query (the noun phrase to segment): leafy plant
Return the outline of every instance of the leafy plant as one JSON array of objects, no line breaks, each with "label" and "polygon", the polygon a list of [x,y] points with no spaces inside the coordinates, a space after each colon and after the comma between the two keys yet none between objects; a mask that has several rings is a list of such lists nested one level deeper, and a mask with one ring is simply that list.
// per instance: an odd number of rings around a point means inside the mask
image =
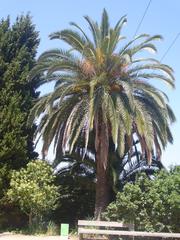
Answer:
[{"label": "leafy plant", "polygon": [[59,234],[58,230],[59,230],[57,225],[52,221],[49,221],[47,226],[47,230],[46,234],[51,236]]},{"label": "leafy plant", "polygon": [[53,209],[57,207],[56,203],[59,196],[58,191],[58,187],[54,185],[55,176],[52,169],[50,165],[43,161],[39,160],[33,161],[28,163],[26,168],[23,168],[19,171],[13,171],[9,189],[7,194],[10,200],[14,202],[19,205],[22,211],[28,215],[29,219],[29,226],[31,227],[34,219],[37,221],[43,215]]},{"label": "leafy plant", "polygon": [[145,174],[140,174],[137,179],[135,183],[127,183],[124,187],[123,192],[119,192],[117,195],[116,201],[110,204],[107,208],[107,210],[104,216],[107,219],[118,221],[118,220],[130,223],[135,223],[135,230],[159,231],[178,232],[180,231],[180,167],[176,167],[169,172],[163,170],[158,174],[156,175],[154,180],[150,180]]}]

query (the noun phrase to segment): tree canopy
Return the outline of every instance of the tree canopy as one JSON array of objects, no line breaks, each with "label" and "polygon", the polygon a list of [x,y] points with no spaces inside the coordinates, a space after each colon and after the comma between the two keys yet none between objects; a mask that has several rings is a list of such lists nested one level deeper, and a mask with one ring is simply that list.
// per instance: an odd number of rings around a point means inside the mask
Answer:
[{"label": "tree canopy", "polygon": [[28,128],[26,125],[28,113],[33,104],[32,101],[36,97],[35,90],[35,83],[28,81],[29,72],[35,64],[35,57],[36,51],[39,41],[38,34],[35,30],[35,26],[32,24],[30,16],[19,16],[14,24],[10,27],[10,19],[1,20],[0,25],[0,99],[0,163],[10,164],[13,168],[17,168],[23,166],[23,162],[27,162],[30,159],[34,158],[35,156],[32,139],[33,133],[33,128]]},{"label": "tree canopy", "polygon": [[7,194],[10,200],[15,203],[19,205],[22,211],[26,213],[29,217],[29,224],[32,224],[33,217],[37,217],[45,214],[51,210],[57,207],[56,203],[59,195],[58,192],[58,187],[54,184],[55,176],[53,174],[53,170],[50,165],[45,162],[40,160],[36,160],[28,163],[26,168],[22,168],[18,171],[13,171],[10,184],[10,188]]}]

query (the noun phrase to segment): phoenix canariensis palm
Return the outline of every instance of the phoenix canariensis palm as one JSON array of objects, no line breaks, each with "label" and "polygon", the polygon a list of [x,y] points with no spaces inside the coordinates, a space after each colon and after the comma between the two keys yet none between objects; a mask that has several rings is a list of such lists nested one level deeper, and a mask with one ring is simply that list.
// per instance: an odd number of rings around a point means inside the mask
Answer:
[{"label": "phoenix canariensis palm", "polygon": [[67,50],[57,49],[44,52],[39,58],[37,65],[32,72],[30,77],[32,78],[38,74],[43,73],[43,77],[39,80],[38,84],[41,85],[48,82],[55,81],[54,91],[46,95],[41,97],[32,110],[29,120],[31,123],[34,118],[44,113],[37,130],[41,135],[43,140],[43,145],[42,152],[46,153],[51,143],[54,141],[54,147],[57,157],[62,152],[67,152],[72,153],[78,146],[79,139],[84,142],[84,146],[82,150],[83,159],[87,152],[89,139],[89,135],[93,132],[95,147],[96,177],[96,192],[95,217],[99,219],[101,213],[109,203],[110,182],[109,177],[110,166],[109,151],[110,140],[114,143],[114,151],[118,152],[120,157],[127,153],[131,156],[134,138],[134,136],[139,140],[142,154],[151,164],[152,154],[160,159],[162,149],[173,140],[169,127],[170,123],[175,121],[175,117],[169,105],[167,96],[160,90],[150,84],[159,79],[174,88],[174,83],[173,70],[167,65],[163,64],[157,60],[152,58],[141,58],[137,57],[141,51],[146,50],[156,52],[156,48],[153,42],[162,38],[160,35],[150,36],[146,34],[138,35],[129,42],[123,45],[121,42],[124,38],[121,34],[122,27],[128,21],[124,15],[114,27],[110,27],[107,12],[103,10],[101,25],[95,22],[87,16],[84,17],[89,26],[92,37],[91,39],[80,26],[73,22],[71,22],[72,29],[67,29],[51,34],[49,39],[58,39],[62,40],[70,46]]}]

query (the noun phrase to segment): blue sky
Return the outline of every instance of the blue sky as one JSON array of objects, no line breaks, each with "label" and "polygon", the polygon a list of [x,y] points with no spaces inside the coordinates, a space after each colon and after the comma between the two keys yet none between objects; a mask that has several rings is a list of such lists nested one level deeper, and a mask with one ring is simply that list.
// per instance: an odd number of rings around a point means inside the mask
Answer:
[{"label": "blue sky", "polygon": [[[111,24],[113,24],[123,15],[127,14],[128,20],[128,24],[124,27],[123,35],[126,35],[128,39],[132,38],[145,10],[149,0],[91,0],[87,1],[79,0],[50,0],[0,0],[0,18],[10,15],[12,21],[14,21],[17,15],[22,14],[30,13],[32,17],[40,36],[41,41],[38,50],[38,56],[45,50],[58,47],[63,47],[62,42],[48,39],[48,35],[53,32],[59,30],[69,27],[69,22],[72,21],[76,22],[84,28],[87,29],[83,16],[88,15],[99,22],[103,8],[106,8],[110,17]],[[157,55],[152,57],[160,59],[180,31],[180,0],[152,0],[150,6],[139,30],[138,33],[160,34],[164,37],[163,41],[157,44],[159,50]],[[168,89],[163,86],[161,88],[166,91],[169,97],[171,105],[177,118],[177,122],[172,126],[172,130],[174,138],[174,145],[168,145],[166,150],[163,155],[162,160],[166,167],[173,164],[180,164],[178,150],[180,150],[180,109],[179,105],[180,97],[180,36],[176,42],[163,60],[163,63],[169,64],[175,70],[176,86],[175,90]]]}]

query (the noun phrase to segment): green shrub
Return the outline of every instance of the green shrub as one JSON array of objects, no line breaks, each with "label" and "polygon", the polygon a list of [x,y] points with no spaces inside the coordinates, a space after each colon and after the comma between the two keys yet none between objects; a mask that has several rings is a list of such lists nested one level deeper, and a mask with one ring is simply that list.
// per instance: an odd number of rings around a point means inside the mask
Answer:
[{"label": "green shrub", "polygon": [[37,160],[38,161],[33,161],[27,164],[27,168],[23,168],[19,171],[13,171],[9,189],[7,194],[10,200],[18,205],[22,211],[28,215],[29,219],[29,226],[32,226],[33,219],[36,225],[37,219],[41,219],[41,215],[42,216],[47,213],[51,210],[57,207],[56,203],[59,196],[58,191],[58,187],[54,185],[55,176],[53,175],[53,171],[50,165],[43,161]]},{"label": "green shrub", "polygon": [[122,221],[135,224],[135,229],[137,230],[156,231],[160,232],[164,231],[171,232],[180,232],[180,167],[176,167],[168,172],[166,171],[162,171],[157,175],[156,175],[154,180],[149,180],[145,174],[140,174],[134,184],[128,183],[124,186],[123,192],[119,192],[117,195],[116,201],[110,204],[105,212],[104,217],[109,220]]}]

